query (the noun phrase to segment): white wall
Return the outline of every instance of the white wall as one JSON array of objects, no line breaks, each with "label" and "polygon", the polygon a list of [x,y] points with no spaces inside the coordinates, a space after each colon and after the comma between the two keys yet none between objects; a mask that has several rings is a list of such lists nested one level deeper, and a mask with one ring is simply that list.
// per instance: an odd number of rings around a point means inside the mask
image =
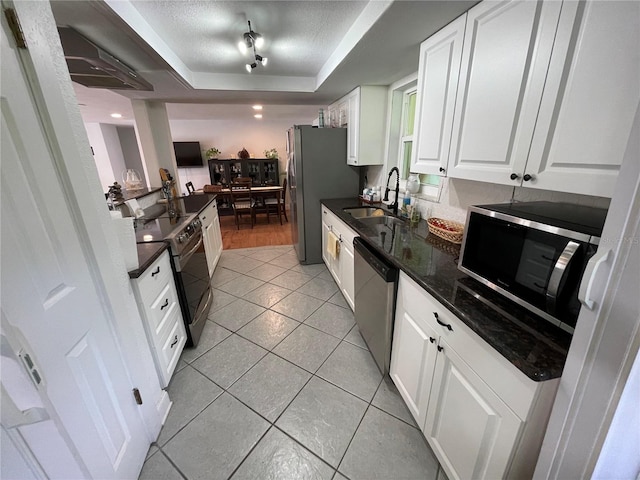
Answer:
[{"label": "white wall", "polygon": [[[105,194],[111,185],[116,181],[122,184],[121,172],[124,168],[124,161],[117,134],[114,126],[110,125],[95,123],[86,123],[85,128],[90,145],[93,151],[94,160],[97,168],[101,186]],[[111,132],[110,126],[114,130]]]},{"label": "white wall", "polygon": [[[519,187],[514,187],[483,182],[443,177],[441,181],[441,188],[438,200],[430,200],[418,198],[415,200],[423,218],[437,217],[465,223],[468,206],[472,205],[508,202],[512,197],[518,201],[540,201],[564,202],[603,208],[608,208],[610,200],[606,198]],[[383,193],[387,181],[388,171],[382,167],[369,167],[367,174],[370,185],[381,185]],[[404,190],[404,182],[402,180],[400,190],[400,203]],[[390,182],[390,188],[395,188],[395,173]],[[422,186],[421,192],[430,187]],[[393,201],[393,190],[389,198]]]},{"label": "white wall", "polygon": [[128,126],[118,126],[116,127],[125,163],[127,169],[135,169],[141,176],[144,169],[139,149],[134,127]]},{"label": "white wall", "polygon": [[[211,147],[216,147],[222,152],[218,158],[236,158],[238,151],[245,147],[253,158],[265,158],[264,151],[275,147],[279,154],[279,166],[281,175],[285,172],[286,164],[286,131],[294,124],[307,124],[311,123],[308,118],[301,118],[297,120],[245,120],[241,119],[231,120],[170,120],[170,125],[173,141],[199,141],[203,152]],[[182,186],[190,180],[196,189],[211,183],[207,165],[200,168],[178,168],[178,180]],[[202,165],[206,165],[205,158]]]},{"label": "white wall", "polygon": [[423,200],[417,200],[423,218],[434,216],[464,223],[466,218],[467,210],[470,205],[508,202],[511,198],[513,192],[513,199],[520,201],[536,201],[540,200],[556,202],[565,202],[596,207],[608,208],[610,200],[605,198],[519,187],[513,187],[482,182],[458,179],[443,178],[439,202]]}]

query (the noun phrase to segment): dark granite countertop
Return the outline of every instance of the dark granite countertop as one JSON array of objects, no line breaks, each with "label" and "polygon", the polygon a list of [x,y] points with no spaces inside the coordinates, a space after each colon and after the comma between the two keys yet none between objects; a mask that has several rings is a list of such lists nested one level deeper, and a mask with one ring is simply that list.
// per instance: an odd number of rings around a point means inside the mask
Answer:
[{"label": "dark granite countertop", "polygon": [[392,263],[402,270],[445,306],[493,348],[532,380],[541,381],[561,377],[571,339],[571,335],[493,291],[458,270],[457,263],[460,247],[428,233],[427,222],[423,220],[415,227],[400,225],[393,229],[384,225],[366,225],[344,212],[343,208],[362,205],[358,198],[323,200],[321,202]]},{"label": "dark granite countertop", "polygon": [[131,279],[140,277],[149,266],[168,248],[168,244],[165,242],[150,242],[146,243],[137,243],[139,266],[137,269],[129,271],[129,276]]},{"label": "dark granite countertop", "polygon": [[161,190],[161,187],[153,187],[151,188],[145,188],[138,190],[133,190],[131,191],[123,189],[122,192],[123,196],[123,200],[119,201],[113,203],[114,206],[118,206],[124,204],[128,200],[141,198],[143,197]]}]

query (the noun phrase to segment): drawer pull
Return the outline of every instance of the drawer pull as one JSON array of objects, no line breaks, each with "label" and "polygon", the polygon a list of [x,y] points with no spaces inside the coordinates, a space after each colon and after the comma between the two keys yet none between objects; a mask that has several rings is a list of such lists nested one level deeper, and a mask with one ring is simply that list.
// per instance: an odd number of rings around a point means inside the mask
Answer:
[{"label": "drawer pull", "polygon": [[153,277],[159,273],[160,271],[160,267],[158,266],[155,271],[151,273],[152,278]]},{"label": "drawer pull", "polygon": [[434,337],[429,337],[429,339],[431,343],[435,343],[435,341],[436,341]]},{"label": "drawer pull", "polygon": [[449,331],[453,331],[453,329],[450,324],[445,323],[440,320],[437,312],[433,312],[434,316],[436,319],[437,323],[444,327],[446,327]]},{"label": "drawer pull", "polygon": [[169,298],[165,299],[165,302],[160,308],[161,311],[169,305],[169,300],[167,299]]},{"label": "drawer pull", "polygon": [[174,341],[171,343],[170,348],[173,348],[178,342],[178,338],[177,334],[174,338]]},{"label": "drawer pull", "polygon": [[439,352],[442,352],[443,351],[443,347],[439,345],[438,344],[437,348]]}]

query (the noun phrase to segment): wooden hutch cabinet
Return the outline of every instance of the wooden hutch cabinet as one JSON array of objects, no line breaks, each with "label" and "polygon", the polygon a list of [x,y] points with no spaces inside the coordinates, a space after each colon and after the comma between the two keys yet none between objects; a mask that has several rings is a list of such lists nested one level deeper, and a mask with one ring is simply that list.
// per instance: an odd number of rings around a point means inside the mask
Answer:
[{"label": "wooden hutch cabinet", "polygon": [[210,159],[208,162],[211,184],[218,185],[228,186],[231,181],[238,177],[248,177],[252,178],[254,186],[279,185],[279,164],[278,159],[252,159]]}]

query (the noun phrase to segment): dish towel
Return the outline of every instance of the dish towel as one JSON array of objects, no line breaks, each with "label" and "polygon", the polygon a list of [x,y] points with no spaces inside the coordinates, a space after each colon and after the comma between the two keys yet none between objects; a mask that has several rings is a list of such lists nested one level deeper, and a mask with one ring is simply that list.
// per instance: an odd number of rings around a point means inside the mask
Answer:
[{"label": "dish towel", "polygon": [[327,251],[333,259],[337,258],[339,254],[340,248],[339,238],[331,231],[329,231],[328,234],[327,247]]}]

